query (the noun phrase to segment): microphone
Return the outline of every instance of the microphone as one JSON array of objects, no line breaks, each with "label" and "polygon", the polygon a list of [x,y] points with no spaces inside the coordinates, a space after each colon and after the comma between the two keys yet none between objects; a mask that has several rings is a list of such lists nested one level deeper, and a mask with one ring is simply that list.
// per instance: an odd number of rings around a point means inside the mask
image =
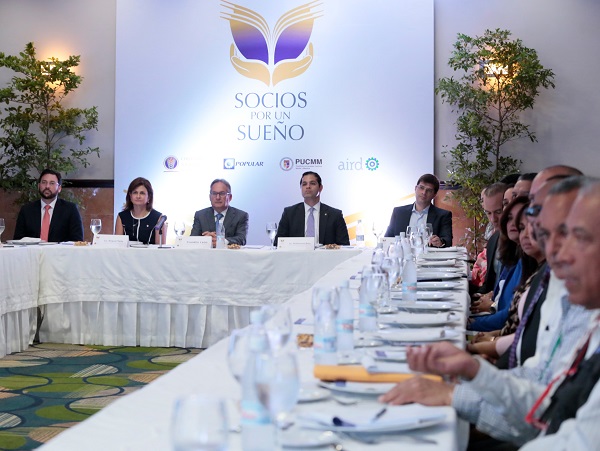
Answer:
[{"label": "microphone", "polygon": [[154,225],[154,230],[156,230],[161,231],[158,233],[162,234],[162,230],[161,230],[164,224],[167,219],[167,216],[165,215],[161,215],[158,220],[155,226]]}]

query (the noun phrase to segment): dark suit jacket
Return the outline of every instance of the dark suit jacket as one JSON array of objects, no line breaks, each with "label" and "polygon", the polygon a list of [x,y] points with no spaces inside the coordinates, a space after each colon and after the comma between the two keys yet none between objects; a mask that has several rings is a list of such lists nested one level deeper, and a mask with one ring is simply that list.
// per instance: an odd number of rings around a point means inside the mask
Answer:
[{"label": "dark suit jacket", "polygon": [[[81,217],[78,208],[74,203],[58,198],[55,205],[50,225],[48,238],[49,242],[78,241],[83,241],[83,226]],[[42,216],[40,199],[38,200],[27,204],[22,207],[18,216],[13,239],[17,240],[26,237],[40,238]]]},{"label": "dark suit jacket", "polygon": [[[347,227],[343,217],[342,211],[329,206],[321,202],[320,206],[319,223],[319,243],[325,245],[329,244],[348,245],[350,244]],[[276,246],[279,237],[305,237],[305,213],[304,202],[285,208],[279,223],[278,230],[274,243]]]},{"label": "dark suit jacket", "polygon": [[486,248],[487,269],[486,276],[484,283],[476,292],[483,294],[488,293],[494,290],[496,285],[497,275],[494,266],[495,259],[499,241],[500,232],[495,232],[489,239]]},{"label": "dark suit jacket", "polygon": [[[439,208],[432,204],[429,208],[426,222],[432,224],[433,230],[433,234],[442,239],[444,243],[444,247],[452,246],[452,212]],[[403,206],[394,208],[388,228],[385,234],[386,237],[394,237],[400,234],[400,232],[405,232],[410,222],[413,206],[413,204]]]},{"label": "dark suit jacket", "polygon": [[[232,244],[245,245],[247,236],[249,217],[248,213],[234,207],[229,206],[223,222],[223,226],[225,230],[225,238]],[[200,210],[195,213],[193,227],[191,232],[191,236],[200,236],[204,232],[216,232],[214,210],[211,206],[210,207]]]}]

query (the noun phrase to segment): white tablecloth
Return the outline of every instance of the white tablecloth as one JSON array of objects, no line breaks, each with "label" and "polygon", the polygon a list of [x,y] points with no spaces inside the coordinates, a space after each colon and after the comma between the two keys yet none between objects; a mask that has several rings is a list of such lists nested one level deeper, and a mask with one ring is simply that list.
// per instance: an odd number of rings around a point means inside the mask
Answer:
[{"label": "white tablecloth", "polygon": [[87,344],[163,346],[208,347],[229,334],[232,329],[242,327],[249,323],[249,313],[252,308],[266,304],[279,304],[312,286],[317,279],[345,260],[360,253],[351,249],[283,252],[265,249],[161,249],[155,248],[135,249],[121,249],[61,246],[43,246],[40,257],[40,281],[39,304],[44,306],[44,319],[40,332],[40,341]]},{"label": "white tablecloth", "polygon": [[0,357],[13,352],[17,352],[26,349],[33,338],[35,331],[37,316],[37,308],[39,281],[39,250],[22,247],[18,248],[2,247],[0,251]]},{"label": "white tablecloth", "polygon": [[[240,388],[228,371],[226,355],[227,341],[222,340],[195,358],[181,365],[142,389],[108,406],[87,420],[67,430],[39,449],[46,451],[64,451],[85,449],[89,451],[102,450],[124,451],[143,450],[170,450],[169,428],[174,400],[184,394],[199,393],[223,396],[232,400],[232,406],[240,397]],[[423,435],[436,441],[437,445],[408,442],[400,439],[396,442],[387,441],[376,445],[365,445],[347,440],[341,440],[346,448],[353,451],[360,449],[387,450],[409,449],[428,451],[438,450],[451,451],[465,449],[468,435],[468,424],[457,419],[453,409],[447,408],[447,419],[441,425],[422,431]],[[318,281],[317,285],[336,285],[356,272],[370,259],[370,250],[340,264]],[[290,301],[293,319],[300,317],[312,318],[310,311],[311,290],[309,289],[292,297]],[[312,374],[312,354],[310,350],[299,351],[302,382],[314,381]],[[240,434],[230,433],[230,450],[241,450]],[[456,299],[461,300],[466,307],[466,290],[454,294]],[[299,409],[316,409],[316,403],[299,405]]]}]

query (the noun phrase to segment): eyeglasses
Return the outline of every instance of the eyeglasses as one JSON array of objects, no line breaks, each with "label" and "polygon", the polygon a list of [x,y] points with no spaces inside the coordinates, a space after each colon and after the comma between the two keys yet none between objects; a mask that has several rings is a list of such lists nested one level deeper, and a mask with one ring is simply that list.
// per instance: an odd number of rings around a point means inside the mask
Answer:
[{"label": "eyeglasses", "polygon": [[426,186],[421,185],[417,185],[417,187],[416,188],[420,190],[425,192],[427,194],[432,194],[436,191],[434,189],[425,187]]},{"label": "eyeglasses", "polygon": [[230,194],[229,192],[218,192],[210,191],[210,195],[214,197],[224,197]]},{"label": "eyeglasses", "polygon": [[46,186],[48,185],[52,187],[53,187],[60,184],[58,182],[52,181],[42,180],[41,182],[40,180],[40,185]]},{"label": "eyeglasses", "polygon": [[541,205],[532,205],[525,209],[524,212],[525,215],[531,217],[537,217],[541,211],[542,207]]}]

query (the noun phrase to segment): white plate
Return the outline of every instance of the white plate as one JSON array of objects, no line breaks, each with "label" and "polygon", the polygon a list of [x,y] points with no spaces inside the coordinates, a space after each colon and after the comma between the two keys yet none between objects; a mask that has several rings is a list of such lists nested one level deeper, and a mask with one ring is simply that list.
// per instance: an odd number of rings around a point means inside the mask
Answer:
[{"label": "white plate", "polygon": [[[434,291],[417,291],[417,299],[422,300],[436,300],[447,299],[452,297],[452,293],[448,292]],[[397,299],[402,299],[402,293],[395,292],[397,293],[392,293],[391,298],[392,300]]]},{"label": "white plate", "polygon": [[294,428],[289,430],[282,432],[281,441],[283,448],[306,448],[321,447],[334,444],[339,440],[335,434],[331,431],[320,432],[310,431],[298,428]]},{"label": "white plate", "polygon": [[399,312],[392,315],[383,316],[379,318],[379,323],[391,326],[436,326],[448,324],[460,320],[460,315],[455,312],[446,313],[442,312],[432,313],[421,313]]},{"label": "white plate", "polygon": [[456,259],[451,259],[447,260],[438,260],[424,261],[420,261],[418,262],[418,266],[436,267],[440,266],[441,267],[454,267],[456,263]]},{"label": "white plate", "polygon": [[147,248],[150,246],[147,244],[130,244],[129,247],[134,248]]},{"label": "white plate", "polygon": [[406,362],[406,350],[388,349],[377,349],[375,350],[369,350],[365,353],[376,360],[391,362]]},{"label": "white plate", "polygon": [[26,240],[7,240],[6,242],[7,244],[18,245],[37,245],[41,243],[41,240],[37,239],[30,238]]},{"label": "white plate", "polygon": [[450,268],[446,267],[427,267],[423,268],[419,268],[416,273],[454,273],[461,274],[464,272],[463,269],[459,268],[453,268],[455,267]]},{"label": "white plate", "polygon": [[457,339],[462,335],[457,330],[438,328],[414,329],[400,329],[394,328],[392,329],[386,329],[378,331],[374,335],[379,338],[389,341],[408,342],[432,342]]},{"label": "white plate", "polygon": [[460,273],[431,272],[417,272],[417,281],[435,280],[440,279],[445,280],[462,278]]},{"label": "white plate", "polygon": [[304,384],[300,387],[298,399],[298,402],[312,402],[322,400],[328,398],[330,395],[329,391],[314,384]]},{"label": "white plate", "polygon": [[450,302],[427,302],[419,301],[413,302],[407,301],[403,301],[396,304],[400,311],[447,311],[455,309],[458,309],[462,306],[458,303]]},{"label": "white plate", "polygon": [[379,340],[374,339],[371,337],[357,337],[359,338],[355,338],[354,344],[355,348],[360,348],[377,347],[382,345],[383,343]]},{"label": "white plate", "polygon": [[338,381],[334,382],[325,382],[321,381],[319,385],[332,391],[347,393],[367,395],[380,395],[386,393],[397,384],[392,383],[377,383],[355,382]]},{"label": "white plate", "polygon": [[460,287],[463,285],[459,282],[449,282],[427,281],[417,281],[417,289],[424,290],[430,290],[455,289]]}]

